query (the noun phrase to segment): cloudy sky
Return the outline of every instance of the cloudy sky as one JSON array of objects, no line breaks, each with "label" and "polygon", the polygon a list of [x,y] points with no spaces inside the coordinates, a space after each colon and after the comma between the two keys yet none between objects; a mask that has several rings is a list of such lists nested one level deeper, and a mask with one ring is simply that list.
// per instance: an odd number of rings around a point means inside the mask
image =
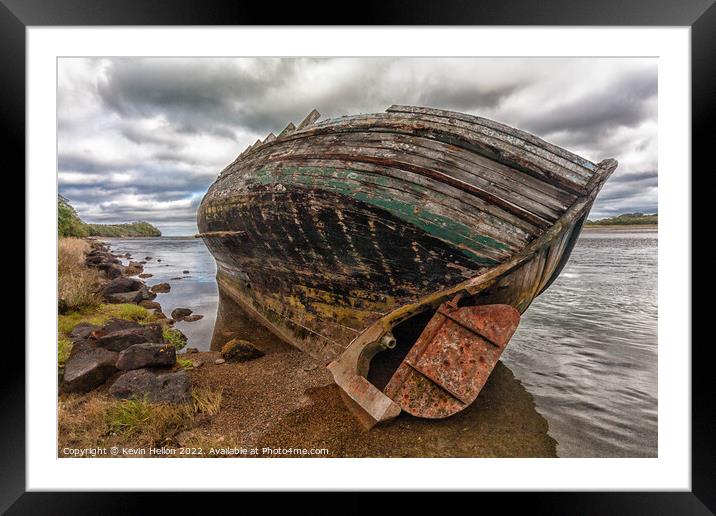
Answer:
[{"label": "cloudy sky", "polygon": [[593,219],[631,211],[657,212],[657,63],[655,59],[496,58],[422,59],[388,58],[291,59],[139,58],[67,58],[59,60],[58,87],[58,168],[60,193],[69,199],[86,222],[110,223],[146,220],[159,227],[165,235],[186,235],[196,233],[195,213],[203,195],[220,171],[250,144],[272,132],[277,134],[289,121],[298,122],[315,107],[324,118],[350,114],[383,111],[392,104],[411,104],[443,108],[481,115],[523,129],[594,161],[614,156],[621,164],[601,193],[591,213]]}]

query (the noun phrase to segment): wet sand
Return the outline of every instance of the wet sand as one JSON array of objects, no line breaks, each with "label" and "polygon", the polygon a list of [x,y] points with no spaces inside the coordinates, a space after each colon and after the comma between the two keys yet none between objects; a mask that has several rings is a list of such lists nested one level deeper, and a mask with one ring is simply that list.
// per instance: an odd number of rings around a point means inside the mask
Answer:
[{"label": "wet sand", "polygon": [[221,412],[190,431],[183,439],[189,444],[243,448],[326,448],[328,457],[556,457],[556,441],[547,435],[548,423],[536,410],[533,398],[507,367],[499,363],[475,403],[459,414],[443,420],[424,420],[404,414],[369,431],[364,430],[345,405],[329,371],[306,354],[280,341],[269,332],[222,302],[211,349],[218,349],[221,343],[236,336],[250,340],[267,354],[258,359],[242,363],[213,364],[220,352],[212,351],[189,355],[192,360],[201,360],[205,364],[191,373],[194,384],[223,390]]}]

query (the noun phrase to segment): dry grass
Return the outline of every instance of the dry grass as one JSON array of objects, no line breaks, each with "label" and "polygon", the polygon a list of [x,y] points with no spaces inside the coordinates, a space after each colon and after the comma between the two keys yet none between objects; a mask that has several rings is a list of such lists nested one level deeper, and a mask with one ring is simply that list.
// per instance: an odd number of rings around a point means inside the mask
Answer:
[{"label": "dry grass", "polygon": [[195,388],[192,392],[192,399],[193,409],[195,413],[199,413],[211,416],[215,415],[219,413],[222,399],[222,390],[214,390],[203,387],[199,388]]},{"label": "dry grass", "polygon": [[203,417],[217,415],[221,402],[221,392],[203,388],[198,388],[192,392],[192,402],[183,405],[159,404],[150,403],[146,400],[117,400],[104,393],[95,392],[81,395],[64,395],[58,405],[58,447],[61,457],[65,448],[105,448],[113,446],[131,448],[143,448],[173,444],[175,436],[183,431],[192,429]]},{"label": "dry grass", "polygon": [[85,255],[90,249],[89,243],[81,238],[60,238],[58,245],[58,312],[63,313],[73,310],[80,310],[99,306],[100,298],[96,291],[100,278],[99,271],[87,268],[84,263]]}]

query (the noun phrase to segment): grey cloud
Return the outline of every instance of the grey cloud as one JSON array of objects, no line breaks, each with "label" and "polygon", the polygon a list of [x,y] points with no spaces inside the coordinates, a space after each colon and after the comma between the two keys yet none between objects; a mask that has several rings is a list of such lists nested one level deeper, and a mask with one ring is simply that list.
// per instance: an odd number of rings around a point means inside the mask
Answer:
[{"label": "grey cloud", "polygon": [[[615,156],[622,164],[595,202],[593,216],[606,216],[622,211],[656,211],[657,183],[655,136],[657,80],[656,61],[614,59],[595,77],[589,75],[589,59],[461,59],[457,60],[384,58],[318,59],[113,58],[87,60],[86,67],[67,75],[58,92],[58,169],[72,176],[64,185],[60,175],[60,192],[76,203],[81,215],[91,222],[118,222],[143,218],[167,231],[195,232],[195,208],[217,173],[247,145],[271,132],[278,133],[289,121],[298,122],[315,107],[326,117],[381,111],[393,103],[426,105],[479,114],[520,127],[594,160]],[[182,202],[170,210],[155,207],[165,202]],[[60,75],[63,79],[63,63],[60,59]],[[132,178],[122,182],[123,174]]]}]

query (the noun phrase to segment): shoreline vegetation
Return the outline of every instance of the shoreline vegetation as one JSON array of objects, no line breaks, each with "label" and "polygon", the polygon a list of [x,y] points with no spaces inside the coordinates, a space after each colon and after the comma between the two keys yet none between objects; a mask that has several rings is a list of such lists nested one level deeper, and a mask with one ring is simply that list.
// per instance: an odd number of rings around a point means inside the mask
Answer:
[{"label": "shoreline vegetation", "polygon": [[150,223],[142,221],[118,224],[90,224],[82,221],[67,199],[58,194],[58,233],[60,237],[77,237],[79,238],[88,237],[156,237],[161,236],[161,231]]},{"label": "shoreline vegetation", "polygon": [[586,228],[601,227],[628,226],[632,227],[636,226],[641,227],[654,227],[658,226],[658,214],[645,214],[638,212],[634,213],[628,213],[622,214],[612,217],[596,220],[587,220],[584,226]]}]

